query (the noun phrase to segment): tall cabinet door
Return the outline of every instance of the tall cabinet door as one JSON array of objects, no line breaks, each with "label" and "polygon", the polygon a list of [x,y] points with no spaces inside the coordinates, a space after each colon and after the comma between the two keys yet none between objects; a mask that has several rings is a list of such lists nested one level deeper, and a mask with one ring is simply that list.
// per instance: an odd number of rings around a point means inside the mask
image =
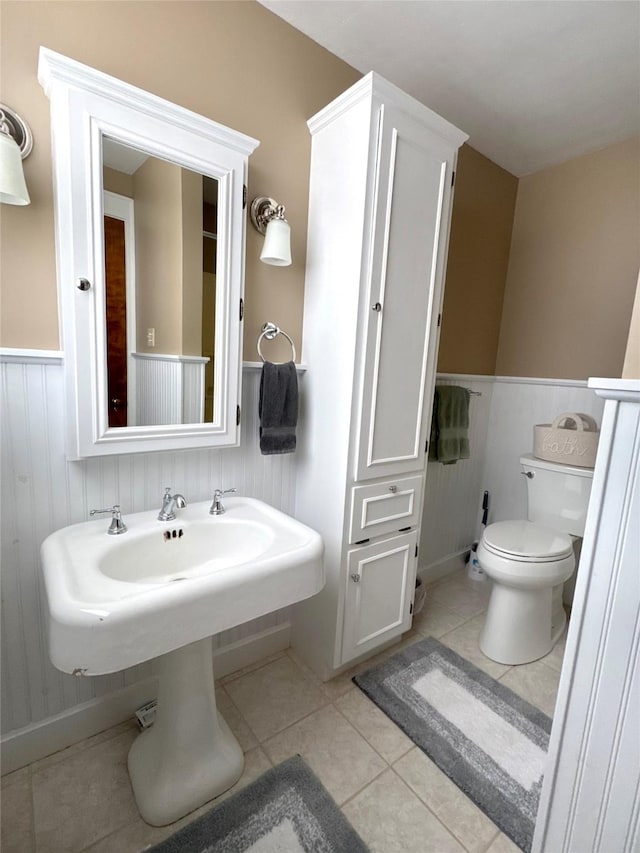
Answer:
[{"label": "tall cabinet door", "polygon": [[347,557],[348,570],[345,602],[342,659],[343,664],[371,650],[408,630],[411,623],[411,606],[415,581],[417,534],[415,530],[406,534],[392,537],[374,544],[349,551]]},{"label": "tall cabinet door", "polygon": [[356,462],[355,480],[360,480],[418,470],[423,467],[428,425],[423,415],[425,403],[431,401],[437,349],[437,314],[439,310],[448,234],[452,176],[456,153],[452,146],[406,114],[392,107],[382,106],[381,110],[373,216],[365,347],[362,411]]}]

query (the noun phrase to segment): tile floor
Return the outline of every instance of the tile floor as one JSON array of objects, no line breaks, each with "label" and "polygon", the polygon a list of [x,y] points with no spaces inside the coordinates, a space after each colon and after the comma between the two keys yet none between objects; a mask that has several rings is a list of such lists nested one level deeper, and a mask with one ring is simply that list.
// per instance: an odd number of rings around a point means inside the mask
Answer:
[{"label": "tile floor", "polygon": [[[273,765],[298,752],[305,758],[373,853],[516,853],[517,848],[351,681],[352,674],[426,636],[433,635],[548,714],[552,715],[564,650],[564,639],[544,660],[514,668],[489,661],[478,649],[477,639],[488,600],[489,586],[469,580],[463,570],[429,587],[425,606],[400,644],[323,685],[290,649],[221,679],[217,692],[219,707],[246,752],[243,778],[220,800],[251,782]],[[2,780],[2,852],[10,853],[133,853],[161,840],[208,808],[210,804],[170,827],[152,828],[139,819],[126,771],[127,752],[137,732],[133,723],[124,723],[6,776]]]}]

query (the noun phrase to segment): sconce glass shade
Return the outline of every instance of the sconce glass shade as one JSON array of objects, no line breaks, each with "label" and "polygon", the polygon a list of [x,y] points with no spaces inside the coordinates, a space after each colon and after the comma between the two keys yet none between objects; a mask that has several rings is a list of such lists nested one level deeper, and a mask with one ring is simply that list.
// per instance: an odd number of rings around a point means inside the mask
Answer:
[{"label": "sconce glass shade", "polygon": [[290,225],[286,220],[278,218],[273,218],[267,224],[263,248],[260,256],[260,260],[267,264],[278,266],[287,266],[292,264],[290,241]]},{"label": "sconce glass shade", "polygon": [[20,148],[13,138],[4,132],[0,132],[0,202],[15,205],[28,205],[30,200],[24,176]]}]

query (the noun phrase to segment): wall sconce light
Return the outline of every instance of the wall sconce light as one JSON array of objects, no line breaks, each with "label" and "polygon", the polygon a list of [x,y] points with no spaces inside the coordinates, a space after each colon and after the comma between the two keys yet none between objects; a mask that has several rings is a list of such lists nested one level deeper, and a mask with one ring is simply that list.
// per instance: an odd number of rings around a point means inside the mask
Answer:
[{"label": "wall sconce light", "polygon": [[259,259],[267,264],[278,266],[287,266],[292,264],[290,242],[290,226],[284,216],[285,210],[284,206],[277,203],[273,198],[265,197],[258,197],[253,200],[250,210],[250,215],[252,223],[259,232],[265,235],[264,245]]},{"label": "wall sconce light", "polygon": [[21,161],[28,156],[32,149],[33,139],[31,131],[27,124],[13,111],[4,105],[0,104],[0,202],[15,205],[26,205],[31,203],[26,185]]}]

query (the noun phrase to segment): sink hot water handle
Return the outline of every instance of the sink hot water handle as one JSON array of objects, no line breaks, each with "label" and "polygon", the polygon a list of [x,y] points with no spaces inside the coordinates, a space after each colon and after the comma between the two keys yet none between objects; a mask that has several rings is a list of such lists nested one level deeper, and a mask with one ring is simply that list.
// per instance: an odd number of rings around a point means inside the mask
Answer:
[{"label": "sink hot water handle", "polygon": [[90,510],[89,515],[92,516],[99,514],[111,513],[112,517],[110,525],[106,532],[110,535],[118,535],[127,532],[127,527],[122,519],[120,507],[119,505],[114,505],[113,507],[105,509],[97,510],[96,509]]},{"label": "sink hot water handle", "polygon": [[219,489],[215,490],[212,504],[209,513],[212,515],[220,515],[225,513],[225,509],[222,504],[222,500],[223,495],[237,492],[236,488],[230,488],[225,490]]}]

